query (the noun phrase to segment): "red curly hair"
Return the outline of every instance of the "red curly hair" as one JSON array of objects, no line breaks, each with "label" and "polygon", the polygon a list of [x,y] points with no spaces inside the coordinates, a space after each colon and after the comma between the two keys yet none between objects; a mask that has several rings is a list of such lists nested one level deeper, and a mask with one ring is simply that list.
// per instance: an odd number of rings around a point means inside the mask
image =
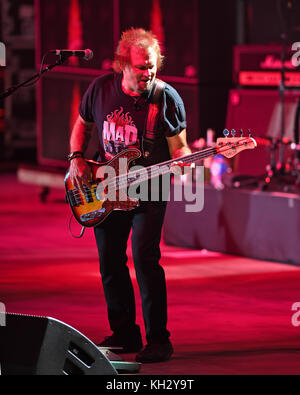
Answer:
[{"label": "red curly hair", "polygon": [[150,47],[154,49],[157,55],[157,66],[159,70],[162,66],[164,57],[161,53],[160,45],[155,35],[151,31],[147,31],[141,28],[132,28],[123,32],[120,40],[117,47],[113,64],[113,68],[117,73],[121,73],[124,69],[127,64],[130,64],[130,51],[133,46],[143,49],[146,49]]}]

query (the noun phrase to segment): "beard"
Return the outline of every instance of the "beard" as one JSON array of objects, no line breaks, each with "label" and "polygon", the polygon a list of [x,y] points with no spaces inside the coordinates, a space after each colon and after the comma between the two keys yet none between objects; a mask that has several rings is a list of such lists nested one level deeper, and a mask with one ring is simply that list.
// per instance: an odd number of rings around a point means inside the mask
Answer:
[{"label": "beard", "polygon": [[153,84],[155,80],[155,74],[150,77],[151,78],[146,78],[145,76],[141,76],[133,74],[134,73],[123,72],[122,88],[123,87],[125,92],[128,92],[128,94],[136,94],[140,95],[151,90]]},{"label": "beard", "polygon": [[142,93],[145,92],[149,91],[151,88],[155,79],[155,77],[150,78],[152,79],[142,79],[137,82],[137,88],[138,92]]}]

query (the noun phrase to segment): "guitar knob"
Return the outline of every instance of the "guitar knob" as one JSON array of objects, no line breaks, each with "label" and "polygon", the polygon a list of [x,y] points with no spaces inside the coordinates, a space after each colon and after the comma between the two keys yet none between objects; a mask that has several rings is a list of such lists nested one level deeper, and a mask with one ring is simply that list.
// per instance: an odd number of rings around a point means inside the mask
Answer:
[{"label": "guitar knob", "polygon": [[244,130],[240,129],[240,137],[243,137],[243,131]]},{"label": "guitar knob", "polygon": [[236,130],[234,129],[232,129],[231,132],[232,137],[235,137],[236,134]]},{"label": "guitar knob", "polygon": [[228,137],[229,133],[230,133],[228,129],[224,129],[223,131],[223,135],[226,137]]}]

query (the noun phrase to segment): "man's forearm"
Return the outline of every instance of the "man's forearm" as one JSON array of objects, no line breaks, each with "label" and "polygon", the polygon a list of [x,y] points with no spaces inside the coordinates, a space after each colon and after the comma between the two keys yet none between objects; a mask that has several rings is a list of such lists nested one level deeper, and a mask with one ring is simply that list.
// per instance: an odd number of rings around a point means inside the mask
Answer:
[{"label": "man's forearm", "polygon": [[190,154],[192,153],[191,149],[187,146],[184,146],[179,148],[173,153],[172,158],[173,159],[179,158]]},{"label": "man's forearm", "polygon": [[81,119],[82,118],[78,117],[75,123],[71,133],[70,142],[70,152],[80,151],[83,152],[87,149],[88,143],[90,139],[92,130],[93,124],[84,123]]}]

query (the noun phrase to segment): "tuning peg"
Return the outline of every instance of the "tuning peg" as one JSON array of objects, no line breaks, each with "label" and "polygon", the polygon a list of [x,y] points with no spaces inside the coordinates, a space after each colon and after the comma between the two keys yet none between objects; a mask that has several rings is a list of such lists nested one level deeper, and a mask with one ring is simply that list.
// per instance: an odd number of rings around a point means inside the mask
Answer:
[{"label": "tuning peg", "polygon": [[223,135],[226,137],[228,137],[229,133],[230,133],[228,129],[224,129],[223,131]]},{"label": "tuning peg", "polygon": [[234,129],[232,129],[231,132],[232,137],[235,137],[236,134],[236,130]]},{"label": "tuning peg", "polygon": [[250,129],[248,129],[248,133],[249,137],[251,137],[251,133]]},{"label": "tuning peg", "polygon": [[240,137],[243,137],[243,130],[241,128],[239,132],[240,132]]}]

